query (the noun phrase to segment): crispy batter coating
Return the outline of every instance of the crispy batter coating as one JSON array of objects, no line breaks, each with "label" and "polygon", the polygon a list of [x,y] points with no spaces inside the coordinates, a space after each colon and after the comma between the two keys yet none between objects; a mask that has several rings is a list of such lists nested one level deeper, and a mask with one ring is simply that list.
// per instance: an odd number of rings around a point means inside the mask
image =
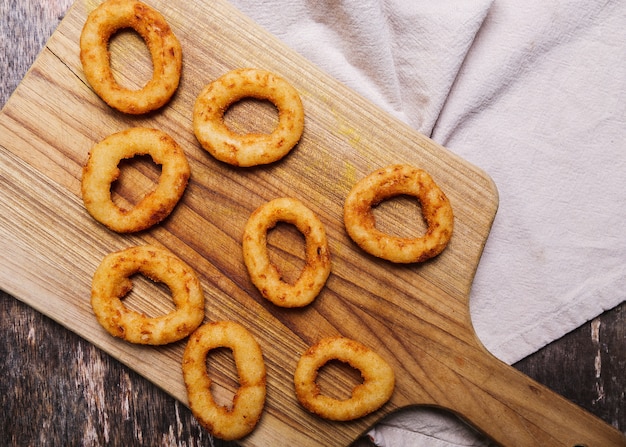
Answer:
[{"label": "crispy batter coating", "polygon": [[[91,297],[91,305],[98,321],[111,335],[135,344],[160,345],[171,343],[185,338],[202,323],[204,316],[204,295],[199,281],[193,269],[169,251],[162,248],[151,246],[137,246],[107,255],[97,269],[93,277]],[[165,315],[153,318],[129,309],[123,304],[122,299],[132,288],[131,275],[139,273],[154,281],[162,282],[169,287],[176,310]]]},{"label": "crispy batter coating", "polygon": [[[170,136],[159,130],[144,128],[132,128],[109,136],[93,147],[83,171],[81,187],[84,205],[92,217],[112,230],[121,233],[137,232],[148,228],[160,222],[169,215],[184,193],[190,176],[190,168],[186,157],[182,149]],[[156,189],[150,192],[138,203],[130,209],[121,208],[112,201],[110,188],[112,183],[118,178],[120,172],[118,166],[122,159],[127,159],[146,154],[150,155],[155,163],[161,165],[161,175]]]},{"label": "crispy batter coating", "polygon": [[[344,221],[347,232],[354,242],[371,255],[397,263],[409,263],[422,262],[441,253],[447,245],[453,233],[454,218],[452,208],[448,199],[429,174],[423,170],[407,165],[392,165],[373,172],[357,183],[349,193],[344,206]],[[376,228],[372,208],[383,200],[400,195],[408,195],[416,197],[420,202],[423,215],[428,226],[426,233],[422,237],[412,238],[397,237],[383,233]]]},{"label": "crispy batter coating", "polygon": [[[229,72],[206,86],[197,97],[193,112],[193,126],[195,135],[202,147],[218,160],[236,166],[247,167],[271,163],[280,159],[290,152],[300,139],[304,128],[304,114],[302,102],[298,93],[287,81],[273,73],[259,69],[243,68]],[[267,100],[273,103],[278,109],[279,119],[276,128],[269,134],[250,133],[242,135],[231,131],[224,122],[224,113],[234,103],[246,97]]]},{"label": "crispy batter coating", "polygon": [[[390,365],[379,355],[364,345],[354,340],[343,337],[329,337],[321,340],[306,351],[301,357],[297,365],[294,375],[294,383],[297,397],[301,404],[309,411],[323,418],[339,421],[348,421],[362,417],[378,409],[389,400],[395,387],[395,374]],[[343,400],[337,399],[321,394],[320,389],[316,382],[319,369],[331,360],[338,360],[346,363],[361,372],[363,382],[355,387],[350,398]]]},{"label": "crispy batter coating", "polygon": [[[144,3],[132,0],[106,0],[89,15],[80,35],[80,57],[86,79],[98,95],[111,107],[128,114],[143,114],[157,109],[167,103],[178,88],[182,69],[182,49],[178,40],[161,14]],[[111,35],[124,28],[132,28],[143,38],[151,55],[153,70],[152,78],[144,87],[138,90],[127,89],[119,85],[115,79],[110,66],[110,55],[108,45]]]},{"label": "crispy batter coating", "polygon": [[[198,328],[189,339],[184,352],[182,364],[184,381],[187,389],[189,404],[192,412],[201,425],[213,435],[224,440],[234,440],[242,438],[254,430],[264,409],[266,392],[266,370],[261,348],[250,332],[238,323],[230,321],[222,321],[208,323]],[[231,408],[217,405],[211,393],[212,381],[207,372],[207,354],[215,348],[229,348],[234,358],[239,378],[239,387],[235,395]]]},{"label": "crispy batter coating", "polygon": [[[301,202],[294,198],[279,198],[268,202],[256,209],[249,218],[244,230],[242,247],[245,263],[252,281],[264,297],[280,307],[299,307],[306,306],[314,300],[324,286],[331,270],[330,252],[324,226],[317,216]],[[292,224],[305,236],[306,263],[298,279],[292,285],[282,280],[280,272],[270,261],[267,245],[267,232],[280,221]]]}]

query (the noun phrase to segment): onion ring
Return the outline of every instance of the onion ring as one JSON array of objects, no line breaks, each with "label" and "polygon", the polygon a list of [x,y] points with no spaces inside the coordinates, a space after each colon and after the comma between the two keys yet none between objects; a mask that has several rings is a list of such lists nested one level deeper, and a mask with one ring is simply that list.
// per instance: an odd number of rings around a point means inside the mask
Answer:
[{"label": "onion ring", "polygon": [[[375,171],[358,182],[349,193],[344,206],[344,221],[347,232],[353,241],[369,254],[396,263],[407,263],[422,262],[441,253],[447,245],[452,235],[454,220],[452,208],[448,199],[426,171],[407,165],[392,165]],[[383,200],[399,195],[408,195],[416,197],[420,202],[423,216],[428,226],[426,233],[422,237],[412,238],[395,237],[384,233],[376,228],[372,208]]]},{"label": "onion ring", "polygon": [[[219,321],[205,324],[197,329],[188,340],[183,356],[182,364],[184,381],[186,386],[190,408],[198,422],[213,435],[224,440],[240,439],[248,434],[255,428],[264,408],[266,392],[266,370],[261,348],[249,331],[239,324],[231,321]],[[213,349],[222,347],[231,349],[236,365],[240,385],[233,399],[232,408],[217,405],[211,393],[212,382],[207,373],[207,354]]]},{"label": "onion ring", "polygon": [[[97,94],[110,106],[122,112],[130,114],[142,114],[159,108],[167,103],[178,87],[182,68],[182,52],[181,45],[168,24],[159,12],[139,1],[127,0],[107,0],[90,13],[82,30],[80,38],[80,58],[86,78]],[[143,38],[150,52],[153,68],[152,79],[141,89],[133,90],[122,87],[117,83],[111,70],[108,44],[112,35],[118,31],[126,28],[132,28]]]},{"label": "onion ring", "polygon": [[[166,249],[150,246],[136,246],[107,255],[96,270],[93,278],[91,296],[91,304],[97,320],[111,335],[135,344],[154,345],[163,345],[183,339],[194,331],[203,322],[205,298],[200,283],[195,272],[184,262]],[[154,281],[162,282],[170,288],[176,310],[165,315],[152,318],[127,308],[121,300],[134,287],[130,278],[134,273],[140,273]]]},{"label": "onion ring", "polygon": [[[252,281],[264,297],[280,307],[300,307],[305,306],[312,302],[324,286],[331,270],[330,252],[324,227],[316,215],[298,200],[293,198],[279,198],[266,203],[255,210],[250,217],[245,227],[243,237],[243,249],[244,261]],[[267,247],[267,232],[280,221],[292,224],[305,236],[305,243],[306,263],[298,279],[292,284],[283,281],[277,268],[271,263]]]},{"label": "onion ring", "polygon": [[[247,167],[275,162],[288,154],[300,139],[304,125],[304,115],[303,106],[298,92],[284,79],[270,72],[257,69],[244,68],[231,71],[206,86],[197,97],[193,112],[193,126],[195,135],[202,147],[217,159],[235,166]],[[276,128],[269,134],[252,133],[243,135],[232,132],[223,121],[224,113],[234,103],[246,97],[269,100],[278,108],[279,118]]]},{"label": "onion ring", "polygon": [[[395,375],[393,370],[383,358],[369,348],[354,340],[343,337],[329,337],[323,339],[308,349],[299,359],[294,375],[294,382],[296,395],[301,404],[309,411],[323,418],[338,421],[348,421],[362,417],[378,409],[391,398],[395,385]],[[355,387],[350,398],[343,400],[337,399],[323,395],[316,381],[319,369],[331,360],[338,360],[348,364],[361,372],[363,382]]]},{"label": "onion ring", "polygon": [[[190,174],[190,168],[183,150],[170,136],[159,130],[144,128],[132,128],[109,136],[93,147],[83,171],[81,186],[83,201],[88,212],[98,221],[114,231],[122,233],[134,232],[146,229],[160,222],[169,215],[181,197],[187,185]],[[154,162],[162,166],[162,172],[156,189],[144,196],[141,201],[129,210],[121,208],[112,201],[110,189],[112,182],[118,178],[120,172],[118,165],[121,160],[148,153]]]}]

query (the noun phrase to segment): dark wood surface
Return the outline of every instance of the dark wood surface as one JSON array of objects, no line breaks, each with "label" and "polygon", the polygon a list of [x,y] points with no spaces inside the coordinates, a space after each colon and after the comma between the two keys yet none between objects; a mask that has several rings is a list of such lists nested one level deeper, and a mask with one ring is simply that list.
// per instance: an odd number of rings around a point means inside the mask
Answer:
[{"label": "dark wood surface", "polygon": [[[103,445],[224,446],[237,445],[212,439],[196,422],[188,409],[152,384],[76,335],[7,294],[0,291],[0,378],[0,405],[3,416],[0,426],[0,445],[15,446]],[[515,367],[626,433],[626,333],[626,304],[621,304],[518,363]],[[47,1],[45,7],[34,1],[0,0],[0,106],[4,105],[71,4],[71,0]]]}]

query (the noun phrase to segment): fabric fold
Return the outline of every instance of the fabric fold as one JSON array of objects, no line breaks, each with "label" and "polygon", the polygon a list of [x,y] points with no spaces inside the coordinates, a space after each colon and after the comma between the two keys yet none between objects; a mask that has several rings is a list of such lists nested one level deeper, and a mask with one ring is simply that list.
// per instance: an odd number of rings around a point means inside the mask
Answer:
[{"label": "fabric fold", "polygon": [[509,363],[514,363],[625,300],[623,284],[626,272],[626,237],[623,230],[626,226],[626,151],[626,61],[623,57],[626,40],[626,4],[618,1],[577,1],[554,4],[536,0],[521,3],[510,0],[496,0],[467,57],[452,88],[432,135],[433,139],[487,172],[498,186],[500,206],[474,281],[470,299],[472,320],[477,333],[487,348],[499,358]]},{"label": "fabric fold", "polygon": [[387,112],[425,134],[430,134],[466,54],[486,16],[493,0],[475,0],[467,2],[457,0],[425,1],[381,0],[343,1],[271,0],[258,3],[247,0],[232,0],[235,6],[289,46],[330,75],[356,91]]}]

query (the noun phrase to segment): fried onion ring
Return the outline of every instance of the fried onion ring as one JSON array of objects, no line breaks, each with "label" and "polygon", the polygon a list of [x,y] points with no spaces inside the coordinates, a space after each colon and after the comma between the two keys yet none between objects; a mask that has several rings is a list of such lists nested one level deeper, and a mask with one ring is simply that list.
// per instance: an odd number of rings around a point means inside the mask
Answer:
[{"label": "fried onion ring", "polygon": [[[97,320],[111,335],[135,344],[154,345],[163,345],[183,339],[194,331],[203,322],[205,298],[200,283],[193,269],[172,253],[165,249],[152,246],[136,246],[107,255],[96,270],[93,278],[91,296],[91,304]],[[162,282],[169,287],[176,310],[162,316],[151,318],[138,312],[128,309],[121,300],[133,287],[131,276],[137,272],[156,282]]]},{"label": "fried onion ring", "polygon": [[[366,346],[354,340],[343,337],[329,337],[323,339],[308,349],[299,359],[294,375],[294,382],[296,395],[301,404],[309,411],[325,419],[340,421],[348,421],[362,417],[378,409],[391,398],[395,385],[395,375],[393,369],[382,357]],[[342,400],[323,395],[316,381],[319,369],[331,360],[338,360],[348,364],[361,372],[363,382],[354,388],[350,398]]]},{"label": "fried onion ring", "polygon": [[[181,45],[168,24],[159,12],[139,1],[127,0],[107,0],[89,14],[80,36],[80,58],[87,81],[101,98],[110,106],[122,112],[130,114],[142,114],[159,108],[168,102],[178,87],[182,68],[182,52]],[[128,89],[119,85],[115,79],[110,66],[110,56],[108,44],[111,37],[118,30],[132,28],[144,39],[151,56],[153,68],[152,78],[143,88],[136,90]]]},{"label": "fried onion ring", "polygon": [[[266,388],[266,370],[261,348],[251,333],[240,324],[230,321],[221,321],[204,324],[195,331],[188,340],[183,356],[182,364],[184,381],[186,386],[190,408],[198,422],[213,435],[224,440],[233,440],[242,438],[253,430],[261,416],[265,404]],[[239,387],[233,399],[232,408],[217,405],[210,390],[212,382],[207,372],[207,356],[210,351],[217,348],[227,348],[232,351],[239,379]]]},{"label": "fried onion ring", "polygon": [[[302,307],[312,302],[324,286],[331,270],[330,252],[324,227],[318,217],[300,201],[294,198],[278,198],[266,203],[255,210],[250,217],[245,227],[243,237],[243,249],[244,261],[252,281],[264,297],[280,307]],[[277,268],[271,263],[267,247],[267,232],[280,221],[295,225],[305,238],[306,263],[298,279],[292,284],[283,281]]]},{"label": "fried onion ring", "polygon": [[[275,162],[288,154],[300,139],[304,125],[304,114],[303,107],[299,94],[287,81],[275,74],[264,70],[245,68],[231,71],[206,86],[197,97],[193,112],[193,126],[195,135],[202,147],[217,159],[235,166],[247,167]],[[231,105],[244,98],[253,98],[267,100],[273,103],[278,110],[278,124],[270,134],[251,133],[242,135],[231,131],[224,122],[224,114]]]},{"label": "fried onion ring", "polygon": [[[358,182],[349,193],[344,206],[344,221],[347,232],[354,242],[371,255],[397,263],[409,263],[422,262],[441,253],[447,245],[453,232],[453,212],[449,200],[426,171],[407,165],[392,165],[375,171]],[[412,238],[397,237],[383,233],[375,227],[376,223],[371,209],[383,200],[400,195],[408,195],[416,197],[420,202],[423,215],[428,227],[426,232],[422,237]]]},{"label": "fried onion ring", "polygon": [[[92,217],[112,230],[121,233],[135,232],[146,229],[160,222],[169,215],[181,197],[187,185],[190,174],[190,168],[183,150],[170,136],[159,130],[144,128],[132,128],[111,135],[95,145],[90,152],[89,158],[84,168],[81,186],[84,205]],[[121,160],[148,153],[156,164],[161,165],[161,174],[157,188],[144,196],[140,202],[130,209],[123,209],[112,201],[110,188],[112,183],[117,179],[120,173],[118,166]]]}]

